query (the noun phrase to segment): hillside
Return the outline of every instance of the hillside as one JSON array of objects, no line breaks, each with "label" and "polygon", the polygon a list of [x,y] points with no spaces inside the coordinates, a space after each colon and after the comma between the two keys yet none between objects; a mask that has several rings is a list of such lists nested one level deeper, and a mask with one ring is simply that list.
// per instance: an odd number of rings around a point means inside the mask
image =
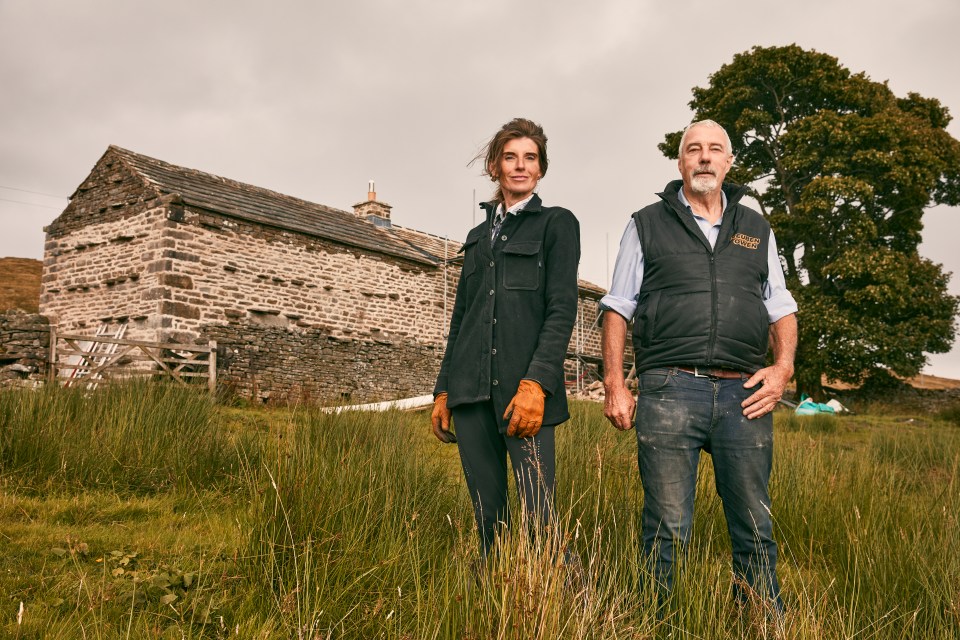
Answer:
[{"label": "hillside", "polygon": [[[902,380],[915,389],[939,391],[952,390],[960,389],[960,380],[947,378],[921,373],[920,375]],[[855,386],[840,382],[828,379],[824,376],[823,381],[824,387],[839,391],[848,391],[856,388]]]},{"label": "hillside", "polygon": [[909,379],[907,382],[912,386],[919,389],[940,390],[947,390],[960,389],[960,380],[945,378],[927,374],[920,374],[919,376]]},{"label": "hillside", "polygon": [[42,265],[42,261],[26,258],[0,257],[0,312],[15,308],[34,313],[38,312]]}]

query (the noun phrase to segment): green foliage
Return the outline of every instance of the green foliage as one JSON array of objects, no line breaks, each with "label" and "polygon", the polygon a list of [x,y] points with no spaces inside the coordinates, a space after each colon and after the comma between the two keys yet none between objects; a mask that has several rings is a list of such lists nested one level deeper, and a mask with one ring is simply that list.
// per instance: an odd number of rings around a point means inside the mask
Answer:
[{"label": "green foliage", "polygon": [[[710,77],[709,87],[693,89],[695,119],[713,118],[729,131],[738,160],[728,179],[753,186],[753,194],[774,227],[789,286],[800,304],[800,337],[796,368],[801,391],[819,393],[821,376],[856,384],[876,369],[888,369],[904,377],[915,376],[926,362],[925,353],[948,352],[954,340],[958,299],[947,294],[948,276],[940,266],[918,256],[924,208],[936,204],[960,204],[960,143],[945,130],[951,115],[938,101],[912,93],[898,99],[884,83],[874,82],[861,73],[852,74],[832,56],[791,46],[758,48],[737,55]],[[668,134],[659,149],[675,159],[681,131]]]}]

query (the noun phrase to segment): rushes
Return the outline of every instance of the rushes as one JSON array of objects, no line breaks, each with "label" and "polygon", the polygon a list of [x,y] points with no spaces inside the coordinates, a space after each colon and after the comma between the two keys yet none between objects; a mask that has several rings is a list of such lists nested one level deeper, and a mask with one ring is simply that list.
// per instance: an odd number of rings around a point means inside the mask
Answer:
[{"label": "rushes", "polygon": [[[0,533],[19,553],[0,556],[0,590],[25,602],[22,629],[45,629],[47,637],[152,637],[172,628],[171,637],[342,638],[767,638],[954,638],[960,629],[960,430],[939,421],[896,422],[883,416],[836,417],[822,424],[778,414],[775,468],[771,485],[781,581],[788,611],[781,621],[738,607],[731,596],[730,548],[708,456],[701,463],[693,539],[673,596],[660,612],[640,552],[639,509],[643,497],[636,466],[636,435],[610,429],[596,404],[574,404],[572,420],[558,430],[557,527],[532,539],[519,521],[485,565],[480,562],[474,523],[455,448],[432,439],[424,413],[327,414],[310,409],[245,411],[214,406],[205,397],[168,386],[134,386],[87,395],[71,390],[0,393],[0,471],[4,480],[0,512]],[[172,610],[155,599],[107,600],[128,578],[113,578],[96,559],[115,549],[136,553],[145,573],[169,565],[204,576],[202,594],[184,590],[174,607],[200,607],[171,623]],[[90,554],[72,554],[69,562],[49,552],[66,538],[89,543]],[[0,636],[18,634],[13,607],[0,622]],[[78,579],[90,597],[78,604]],[[185,512],[195,524],[178,530]]]},{"label": "rushes", "polygon": [[938,418],[955,426],[960,426],[960,402],[954,402],[937,412],[937,416]]},{"label": "rushes", "polygon": [[[409,417],[399,413],[330,415],[301,409],[271,434],[262,468],[247,467],[246,476],[254,502],[247,525],[251,570],[292,630],[306,627],[360,631],[405,624],[406,601],[431,601],[434,581],[447,579],[440,572],[453,555],[457,536],[452,534],[448,514],[455,514],[458,524],[463,518],[459,489],[446,468],[420,450],[418,432],[410,428]],[[416,620],[417,605],[408,607]]]},{"label": "rushes", "polygon": [[156,492],[175,485],[210,486],[230,474],[233,461],[232,447],[219,419],[216,408],[202,393],[168,384],[133,383],[107,387],[92,394],[78,389],[47,388],[40,391],[6,391],[0,394],[0,469],[6,478],[24,488],[105,488],[134,492]]},{"label": "rushes", "polygon": [[952,613],[960,584],[960,531],[955,520],[960,506],[960,438],[949,430],[936,433],[901,426],[894,429],[872,429],[837,440],[811,437],[801,432],[781,436],[772,490],[782,554],[787,557],[788,586],[819,620],[818,627],[835,623],[834,632],[843,636],[932,638],[949,637],[960,629]]}]

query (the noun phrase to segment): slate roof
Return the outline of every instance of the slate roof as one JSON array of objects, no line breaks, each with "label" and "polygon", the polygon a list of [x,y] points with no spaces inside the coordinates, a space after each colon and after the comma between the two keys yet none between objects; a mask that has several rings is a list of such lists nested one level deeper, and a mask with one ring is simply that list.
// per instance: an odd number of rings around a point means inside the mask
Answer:
[{"label": "slate roof", "polygon": [[388,230],[403,241],[431,255],[437,262],[441,263],[445,260],[449,262],[457,260],[461,243],[457,240],[445,238],[417,230],[407,228],[393,223]]},{"label": "slate roof", "polygon": [[161,194],[178,194],[186,204],[232,217],[330,240],[339,243],[426,264],[437,265],[436,259],[398,239],[388,231],[363,220],[350,212],[314,203],[255,186],[188,168],[178,166],[112,145],[109,149]]}]

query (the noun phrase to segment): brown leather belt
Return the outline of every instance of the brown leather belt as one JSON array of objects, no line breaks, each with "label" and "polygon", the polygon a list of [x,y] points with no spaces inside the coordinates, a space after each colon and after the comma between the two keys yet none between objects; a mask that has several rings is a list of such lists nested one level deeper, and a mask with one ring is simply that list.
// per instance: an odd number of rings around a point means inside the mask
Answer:
[{"label": "brown leather belt", "polygon": [[740,371],[729,369],[697,367],[677,367],[677,370],[694,375],[696,377],[701,377],[725,379],[741,379],[744,374]]}]

